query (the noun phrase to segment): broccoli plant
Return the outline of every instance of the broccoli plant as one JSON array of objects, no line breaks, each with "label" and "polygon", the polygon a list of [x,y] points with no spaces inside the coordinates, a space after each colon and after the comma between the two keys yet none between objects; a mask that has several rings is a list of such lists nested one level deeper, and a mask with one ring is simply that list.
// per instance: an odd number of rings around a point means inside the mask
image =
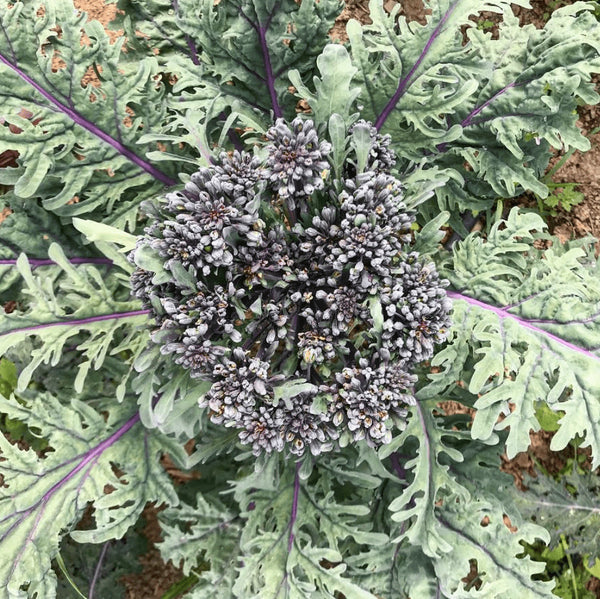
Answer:
[{"label": "broccoli plant", "polygon": [[[105,554],[122,554],[146,503],[161,505],[162,557],[184,569],[186,597],[376,599],[553,597],[553,583],[542,580],[544,565],[526,555],[524,544],[557,540],[542,520],[557,521],[567,507],[585,510],[594,502],[563,498],[552,512],[547,484],[533,485],[529,494],[517,494],[499,468],[503,452],[512,457],[528,448],[541,403],[558,415],[552,448],[559,451],[575,438],[591,451],[593,468],[600,466],[600,267],[590,239],[558,244],[540,215],[497,202],[527,192],[548,196],[543,177],[553,150],[589,149],[577,125],[577,105],[599,101],[591,76],[600,71],[600,27],[591,4],[580,2],[556,10],[543,29],[520,26],[508,0],[428,0],[425,23],[407,22],[399,4],[390,12],[371,0],[369,25],[349,20],[343,42],[330,32],[344,4],[338,0],[119,0],[109,32],[69,0],[0,0],[0,183],[3,220],[0,225],[0,353],[10,378],[0,404],[5,435],[0,437],[0,585],[3,597],[49,599],[57,596],[57,574],[76,570],[69,580],[88,599],[101,587],[117,594],[118,565]],[[179,468],[195,472],[188,483],[176,484],[163,467],[166,456]],[[502,16],[496,37],[478,26],[485,10]],[[464,220],[485,210],[486,234],[467,231]],[[448,401],[474,416],[445,412]],[[102,546],[75,553],[76,543]]]}]

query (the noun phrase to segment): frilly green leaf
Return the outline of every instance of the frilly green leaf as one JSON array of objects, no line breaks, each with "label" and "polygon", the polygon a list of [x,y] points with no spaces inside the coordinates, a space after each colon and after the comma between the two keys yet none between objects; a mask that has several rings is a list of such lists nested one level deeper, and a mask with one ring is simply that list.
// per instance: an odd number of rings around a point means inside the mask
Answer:
[{"label": "frilly green leaf", "polygon": [[557,243],[545,250],[537,250],[534,244],[545,224],[538,216],[519,212],[515,207],[507,220],[495,224],[485,241],[476,233],[455,247],[452,262],[442,271],[457,291],[448,292],[454,303],[453,339],[434,359],[432,364],[442,370],[423,391],[426,395],[439,392],[471,372],[465,382],[470,392],[478,395],[472,435],[486,440],[494,429],[510,429],[507,440],[508,457],[512,457],[529,446],[529,431],[540,429],[535,414],[536,401],[546,402],[551,409],[563,414],[550,448],[560,450],[578,434],[585,438],[583,446],[592,448],[594,468],[600,463],[600,382],[596,374],[600,365],[600,316],[600,283],[597,260],[582,247],[563,248]]},{"label": "frilly green leaf", "polygon": [[[0,586],[12,597],[32,597],[37,592],[38,596],[50,599],[55,597],[55,576],[50,563],[57,553],[61,537],[68,533],[79,542],[100,542],[121,537],[137,519],[147,500],[177,505],[178,497],[158,460],[167,447],[175,455],[184,450],[165,438],[149,433],[139,423],[139,415],[122,406],[113,407],[108,419],[88,405],[74,400],[66,406],[50,395],[41,395],[31,402],[0,399],[0,410],[6,415],[43,431],[51,447],[58,449],[39,457],[33,450],[20,449],[1,435],[0,440],[3,460],[0,467],[4,483],[0,493],[0,512],[4,515],[0,524],[0,546],[3,557],[0,567]],[[95,507],[95,527],[88,530],[72,530],[90,501]],[[116,475],[115,467],[119,468],[123,474]],[[115,490],[107,494],[107,485]],[[28,591],[20,590],[28,582]]]}]

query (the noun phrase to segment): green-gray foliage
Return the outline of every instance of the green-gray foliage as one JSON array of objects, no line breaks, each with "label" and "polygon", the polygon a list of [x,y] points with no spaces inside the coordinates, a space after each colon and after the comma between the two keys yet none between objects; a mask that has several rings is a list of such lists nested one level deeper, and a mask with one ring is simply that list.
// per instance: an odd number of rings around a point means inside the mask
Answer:
[{"label": "green-gray foliage", "polygon": [[[10,464],[3,467],[4,487],[0,496],[3,516],[0,531],[3,548],[3,559],[0,568],[0,581],[5,597],[23,597],[32,596],[55,598],[55,578],[50,561],[57,553],[60,537],[80,519],[89,501],[94,507],[95,527],[88,530],[71,530],[71,535],[76,541],[98,543],[123,536],[136,521],[147,500],[174,505],[179,501],[172,485],[159,463],[159,457],[165,449],[181,454],[182,450],[168,441],[152,434],[139,424],[139,415],[123,406],[111,407],[108,421],[90,406],[75,399],[64,404],[54,397],[43,394],[30,402],[0,399],[1,412],[43,432],[51,447],[61,449],[38,455],[31,449],[20,449],[0,437],[3,458]],[[27,592],[20,589],[24,582],[28,582]],[[135,460],[128,459],[132,454],[137,456]],[[145,448],[139,456],[140,445]],[[110,493],[106,486],[114,488]]]},{"label": "green-gray foliage", "polygon": [[[540,401],[559,416],[551,448],[560,449],[576,438],[591,451],[594,468],[600,464],[600,267],[590,239],[563,245],[546,233],[542,217],[519,209],[489,217],[486,234],[463,231],[460,212],[493,208],[496,197],[514,197],[527,189],[544,198],[548,188],[540,181],[553,148],[585,150],[589,145],[576,126],[578,102],[598,102],[590,76],[600,71],[600,27],[589,4],[578,2],[555,11],[543,29],[520,28],[507,0],[428,0],[431,13],[422,26],[371,0],[369,25],[349,21],[347,44],[331,43],[327,35],[343,4],[337,0],[150,0],[119,0],[112,30],[124,29],[112,42],[104,28],[66,0],[0,0],[0,151],[18,150],[17,167],[0,168],[0,185],[8,187],[0,205],[13,211],[0,225],[0,299],[5,307],[0,314],[0,421],[4,435],[0,436],[0,597],[50,599],[57,596],[55,570],[50,566],[60,551],[67,562],[75,543],[108,544],[129,534],[147,501],[163,505],[161,554],[199,580],[185,597],[321,599],[547,598],[554,584],[533,578],[544,566],[524,556],[523,544],[570,536],[574,552],[590,552],[597,542],[597,481],[567,480],[580,494],[542,477],[531,482],[529,495],[515,494],[511,479],[499,472],[500,456],[527,450]],[[277,117],[294,118],[299,99],[305,101],[322,138],[331,142],[330,168],[340,180],[352,151],[363,168],[372,148],[366,125],[347,131],[360,118],[372,121],[382,134],[389,133],[398,159],[391,173],[404,183],[406,207],[418,213],[414,249],[434,262],[449,284],[453,323],[450,339],[418,372],[417,403],[389,443],[377,451],[360,442],[296,462],[281,454],[256,457],[238,442],[237,431],[213,425],[198,404],[212,383],[192,377],[150,342],[151,311],[130,293],[131,264],[124,255],[144,227],[140,204],[187,180],[199,165],[208,165],[222,149],[260,152],[260,140]],[[503,15],[498,40],[477,26],[483,10]],[[163,469],[165,454],[180,468],[191,470],[190,482],[176,486]],[[474,410],[474,418],[445,414],[440,403],[451,400]],[[145,251],[147,270],[168,277],[156,252]],[[464,238],[452,246],[440,246],[448,222]],[[82,592],[89,561],[71,562]],[[282,401],[292,402],[300,390],[280,385]],[[371,300],[374,327],[380,325],[381,303]],[[92,525],[76,528],[86,509],[93,509]],[[119,568],[106,566],[106,590]],[[475,561],[479,578],[465,583]],[[572,510],[586,518],[565,520]],[[71,592],[61,579],[58,593]]]},{"label": "green-gray foliage", "polygon": [[547,475],[539,474],[534,478],[528,477],[524,482],[527,487],[526,493],[516,493],[511,489],[521,512],[528,517],[534,518],[545,526],[551,535],[551,545],[556,546],[560,541],[562,534],[569,538],[568,550],[573,553],[595,557],[599,557],[600,525],[600,508],[598,504],[598,478],[591,473],[584,474],[573,473],[566,475],[557,481]]}]

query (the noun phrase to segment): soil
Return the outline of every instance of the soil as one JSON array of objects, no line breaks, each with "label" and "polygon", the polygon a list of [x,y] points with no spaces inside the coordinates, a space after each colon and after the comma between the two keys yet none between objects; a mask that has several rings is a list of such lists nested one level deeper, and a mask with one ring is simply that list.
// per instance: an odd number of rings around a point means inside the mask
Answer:
[{"label": "soil", "polygon": [[142,515],[146,522],[145,526],[142,531],[149,543],[150,550],[139,558],[142,568],[139,573],[127,575],[121,579],[121,583],[125,586],[127,599],[160,599],[171,586],[184,578],[184,573],[170,562],[165,565],[155,544],[161,541],[161,528],[157,517],[159,510],[152,504],[148,504]]},{"label": "soil", "polygon": [[[561,211],[551,221],[552,228],[563,240],[590,235],[600,239],[600,132],[590,137],[591,150],[583,154],[576,152],[554,176],[554,181],[558,183],[576,182],[580,191],[585,195],[585,200],[569,213]],[[161,540],[156,507],[149,504],[144,511],[144,517],[147,523],[143,531],[150,543],[150,550],[140,559],[143,569],[139,574],[128,575],[122,579],[128,599],[160,599],[169,587],[183,578],[183,572],[172,564],[164,564],[154,544]],[[517,486],[523,488],[525,474],[534,475],[536,464],[540,465],[549,472],[558,472],[573,454],[571,447],[557,453],[550,451],[549,445],[552,433],[541,432],[531,435],[532,446],[528,452],[520,454],[513,460],[504,459],[501,469],[514,475]],[[346,0],[346,7],[331,32],[333,40],[346,41],[345,26],[350,17],[365,23],[369,21],[367,0]],[[517,7],[513,8],[523,24],[528,23],[541,27],[556,5],[560,5],[562,0],[531,0],[533,9],[529,11]],[[86,11],[91,19],[96,19],[106,26],[114,19],[117,9],[115,4],[106,4],[104,0],[74,0],[75,7]],[[384,0],[384,6],[388,11],[400,4],[399,12],[409,20],[424,21],[425,13],[421,0]],[[585,135],[600,125],[600,108],[584,106],[579,110],[580,122]],[[441,407],[445,412],[460,411],[459,407],[446,404]],[[107,28],[111,41],[115,41],[122,31],[114,31]],[[493,23],[497,22],[497,16],[491,13],[482,16]],[[5,153],[0,157],[0,162],[14,159],[13,155]],[[0,213],[0,222],[10,213],[7,209]],[[523,197],[522,203],[531,202],[531,198]]]},{"label": "soil", "polygon": [[[554,231],[563,241],[573,238],[577,238],[591,235],[596,238],[600,238],[600,132],[590,136],[591,149],[583,154],[576,152],[554,176],[554,182],[577,182],[579,191],[584,194],[585,200],[579,205],[574,207],[571,213],[561,212],[553,221]],[[600,125],[600,109],[596,107],[585,107],[580,110],[580,120],[584,134],[592,131]]]}]

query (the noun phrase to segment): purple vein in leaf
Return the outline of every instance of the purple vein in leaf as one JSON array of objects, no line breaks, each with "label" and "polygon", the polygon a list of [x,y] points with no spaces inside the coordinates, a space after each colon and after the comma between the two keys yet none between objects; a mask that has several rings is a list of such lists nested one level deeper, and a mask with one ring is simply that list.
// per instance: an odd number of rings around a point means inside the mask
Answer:
[{"label": "purple vein in leaf", "polygon": [[389,457],[390,457],[390,461],[394,470],[398,477],[401,481],[405,481],[406,477],[406,472],[400,462],[398,452],[392,452]]},{"label": "purple vein in leaf", "polygon": [[505,305],[502,309],[506,311],[513,308],[517,307],[536,297],[538,297],[542,292],[543,291],[539,291],[527,296],[520,300],[511,304]]},{"label": "purple vein in leaf", "polygon": [[[112,260],[105,258],[70,258],[69,261],[72,264],[88,264],[111,265],[113,264]],[[51,259],[42,259],[28,258],[28,262],[33,267],[35,267],[58,264]],[[15,259],[0,259],[0,265],[15,265],[18,261]]]},{"label": "purple vein in leaf", "polygon": [[[529,321],[518,316],[510,313],[505,309],[488,304],[454,291],[447,291],[448,297],[458,300],[462,300],[473,306],[494,312],[501,320],[508,319],[515,321],[521,326],[539,335],[542,335],[551,340],[571,350],[596,361],[600,361],[600,357],[590,351],[580,347],[561,338],[540,327],[536,326]],[[564,324],[557,321],[547,320],[546,324]]]},{"label": "purple vein in leaf", "polygon": [[458,528],[452,525],[451,523],[444,519],[442,515],[438,515],[437,520],[445,527],[452,532],[466,541],[470,545],[478,549],[490,559],[499,569],[509,573],[512,576],[518,579],[524,587],[533,590],[534,581],[531,580],[528,575],[524,577],[520,575],[520,571],[518,570],[509,568],[500,560],[485,546],[481,544],[478,540],[473,538],[463,529]]},{"label": "purple vein in leaf", "polygon": [[274,114],[276,118],[280,118],[284,115],[278,102],[275,87],[275,76],[273,72],[266,36],[273,15],[279,7],[279,2],[274,7],[270,17],[264,25],[260,23],[256,24],[240,9],[240,13],[245,20],[254,28],[257,34],[259,41],[265,69],[266,79],[265,81],[269,91]]},{"label": "purple vein in leaf", "polygon": [[592,322],[596,322],[600,316],[600,310],[588,317],[570,320],[564,323],[553,319],[529,319],[529,322],[533,323],[544,324],[563,324],[567,325],[580,324],[584,324]]},{"label": "purple vein in leaf", "polygon": [[21,332],[32,331],[58,326],[71,326],[84,325],[96,322],[129,318],[142,315],[146,315],[150,313],[150,309],[144,309],[135,311],[116,313],[101,315],[80,319],[67,320],[57,321],[24,327],[7,331],[0,333],[0,337]]},{"label": "purple vein in leaf", "polygon": [[8,60],[4,55],[0,54],[0,63],[3,63],[14,71],[20,77],[34,88],[39,93],[80,126],[110,145],[122,155],[162,183],[167,186],[174,186],[177,182],[145,160],[140,157],[122,143],[109,135],[91,122],[86,119],[79,113],[56,98],[29,76],[15,64]]},{"label": "purple vein in leaf", "polygon": [[502,121],[507,118],[514,117],[520,117],[525,118],[538,117],[541,115],[534,113],[512,112],[508,112],[501,115],[495,115],[484,117],[470,121],[467,126],[473,126],[480,125],[493,120],[498,119]]},{"label": "purple vein in leaf", "polygon": [[299,461],[296,463],[295,472],[293,500],[290,520],[289,529],[288,544],[287,548],[288,550],[288,554],[292,550],[294,538],[294,527],[297,516],[298,505],[299,499],[300,483],[299,470],[300,472],[301,462]]},{"label": "purple vein in leaf", "polygon": [[76,458],[82,460],[73,469],[45,493],[39,503],[46,503],[57,490],[93,461],[98,459],[103,453],[115,443],[136,424],[139,422],[140,418],[139,412],[137,412],[110,436],[93,448],[82,454]]},{"label": "purple vein in leaf", "polygon": [[375,122],[375,128],[379,131],[399,101],[413,82],[412,80],[413,76],[431,49],[436,39],[443,29],[446,23],[461,0],[454,0],[431,35],[419,57],[405,78],[400,80],[396,91]]},{"label": "purple vein in leaf", "polygon": [[520,83],[512,82],[497,92],[490,98],[485,102],[473,109],[461,123],[462,128],[467,127],[473,124],[472,122],[475,117],[491,104],[500,96],[507,92],[508,90],[519,86],[524,85],[529,82]]},{"label": "purple vein in leaf", "polygon": [[585,506],[575,503],[562,503],[552,502],[534,498],[529,497],[527,501],[536,505],[555,508],[560,508],[571,511],[572,510],[585,511],[600,514],[600,507]]},{"label": "purple vein in leaf", "polygon": [[[110,436],[100,443],[86,452],[64,463],[67,464],[79,460],[79,463],[56,483],[32,506],[28,509],[22,512],[20,517],[0,539],[2,541],[37,508],[41,508],[36,517],[35,521],[26,541],[30,543],[48,504],[54,493],[75,476],[89,465],[96,463],[103,453],[108,449],[140,421],[139,411],[135,414]],[[8,577],[10,579],[19,562],[26,547],[26,543],[24,543],[20,553],[14,561],[11,571]]]},{"label": "purple vein in leaf", "polygon": [[266,75],[266,81],[269,91],[274,112],[276,118],[281,118],[283,115],[281,108],[278,103],[277,96],[274,84],[275,80],[268,50],[266,39],[266,28],[261,26],[260,25],[258,32],[262,52],[265,65]]},{"label": "purple vein in leaf", "polygon": [[[189,49],[189,54],[192,61],[196,66],[200,64],[198,57],[197,48],[195,43],[192,39],[188,34],[184,34],[185,39]],[[172,6],[176,16],[180,19],[179,11],[178,0],[172,0]]]}]

